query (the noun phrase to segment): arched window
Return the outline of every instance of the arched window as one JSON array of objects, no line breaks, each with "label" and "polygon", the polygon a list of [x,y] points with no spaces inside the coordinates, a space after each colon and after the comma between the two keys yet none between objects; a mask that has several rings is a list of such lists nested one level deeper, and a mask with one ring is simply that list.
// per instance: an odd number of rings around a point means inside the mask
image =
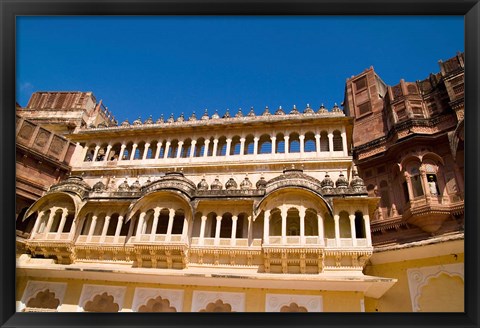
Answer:
[{"label": "arched window", "polygon": [[411,184],[413,192],[414,197],[419,197],[424,195],[424,192],[421,180],[421,176],[419,170],[417,166],[412,166],[409,171]]},{"label": "arched window", "polygon": [[284,135],[280,133],[276,135],[276,153],[285,153],[285,142]]},{"label": "arched window", "polygon": [[320,151],[323,152],[327,152],[330,150],[329,143],[328,134],[326,131],[322,131],[320,135]]},{"label": "arched window", "polygon": [[138,160],[142,159],[145,148],[145,142],[143,141],[137,144],[137,148],[135,149],[134,160]]},{"label": "arched window", "polygon": [[105,143],[101,145],[98,151],[97,156],[95,160],[96,161],[103,161],[105,159],[107,147],[108,145]]},{"label": "arched window", "polygon": [[343,150],[343,146],[342,137],[340,131],[336,130],[333,133],[333,150],[336,151],[341,151]]},{"label": "arched window", "polygon": [[84,161],[88,162],[93,161],[94,151],[95,153],[96,144],[90,144],[86,153],[86,155],[84,159]]},{"label": "arched window", "polygon": [[254,137],[253,135],[249,135],[245,138],[244,155],[250,154],[253,154],[254,152]]},{"label": "arched window", "polygon": [[196,143],[195,148],[194,157],[202,157],[204,153],[205,143],[205,139],[203,138],[199,138]]},{"label": "arched window", "polygon": [[276,208],[270,211],[269,227],[270,231],[269,232],[269,236],[281,236],[282,230],[282,222],[281,211]]},{"label": "arched window", "polygon": [[176,158],[178,147],[178,141],[179,140],[176,139],[172,140],[168,151],[168,158]]},{"label": "arched window", "polygon": [[213,156],[214,139],[212,136],[209,141],[208,148],[207,156]]},{"label": "arched window", "polygon": [[365,228],[363,216],[363,213],[359,211],[356,211],[355,214],[355,224],[356,238],[366,238]]},{"label": "arched window", "polygon": [[189,138],[187,138],[184,142],[182,148],[180,156],[182,158],[188,158],[190,155],[192,144],[192,140]]},{"label": "arched window", "polygon": [[234,136],[232,139],[230,151],[230,155],[238,155],[240,154],[240,150],[241,146],[240,137],[238,136]]},{"label": "arched window", "polygon": [[207,237],[208,235],[212,238],[214,238],[215,237],[217,221],[216,216],[217,218],[217,214],[213,212],[212,212],[207,215],[207,224],[210,228],[210,234],[208,234],[207,230],[205,233]]},{"label": "arched window", "polygon": [[300,143],[299,134],[294,132],[295,133],[291,133],[289,137],[289,153],[296,153],[300,152]]},{"label": "arched window", "polygon": [[184,222],[185,216],[184,210],[180,209],[179,209],[175,211],[175,214],[172,227],[172,232],[170,233],[177,235],[181,235],[183,231]]},{"label": "arched window", "polygon": [[117,213],[113,213],[115,214],[112,214],[109,222],[109,226],[108,226],[106,235],[110,236],[114,236],[115,234],[118,223],[119,214]]},{"label": "arched window", "polygon": [[223,136],[218,139],[217,150],[217,156],[226,156],[226,138],[227,137]]},{"label": "arched window", "polygon": [[156,233],[157,234],[165,234],[167,233],[169,218],[169,209],[165,208],[163,208],[160,212],[157,226]]},{"label": "arched window", "polygon": [[94,230],[93,235],[98,236],[102,234],[103,226],[104,228],[105,218],[106,214],[104,213],[100,213],[97,218],[96,223]]},{"label": "arched window", "polygon": [[300,217],[298,209],[294,208],[290,208],[287,212],[286,233],[287,236],[299,236],[300,234]]},{"label": "arched window", "polygon": [[63,212],[62,209],[57,209],[55,213],[52,225],[49,232],[58,232],[58,230]]},{"label": "arched window", "polygon": [[305,236],[318,236],[318,219],[317,212],[313,209],[307,209],[305,215]]},{"label": "arched window", "polygon": [[333,217],[329,214],[331,213],[326,212],[325,214],[324,212],[324,234],[325,238],[327,238],[331,239],[335,238],[335,225]]},{"label": "arched window", "polygon": [[108,155],[108,160],[111,161],[118,160],[118,158],[121,148],[121,144],[119,143],[117,143],[113,145]]},{"label": "arched window", "polygon": [[258,143],[258,153],[261,154],[270,154],[272,151],[272,145],[270,136],[266,134],[265,134],[261,136]]},{"label": "arched window", "polygon": [[224,213],[222,216],[221,224],[220,229],[220,238],[229,238],[231,237],[232,229],[232,222],[233,224],[232,218],[232,214],[230,213]]},{"label": "arched window", "polygon": [[349,215],[347,212],[343,211],[339,213],[339,217],[340,237],[343,238],[351,238],[351,229],[350,224]]},{"label": "arched window", "polygon": [[92,223],[92,219],[93,213],[88,213],[85,217],[83,223],[82,229],[81,230],[80,235],[88,235],[90,228],[90,227]]},{"label": "arched window", "polygon": [[305,135],[304,143],[305,142],[304,148],[304,152],[316,152],[316,142],[314,133],[311,132],[307,132]]},{"label": "arched window", "polygon": [[133,142],[128,142],[130,143],[127,143],[126,147],[122,156],[122,160],[130,160],[131,155],[133,147]]}]

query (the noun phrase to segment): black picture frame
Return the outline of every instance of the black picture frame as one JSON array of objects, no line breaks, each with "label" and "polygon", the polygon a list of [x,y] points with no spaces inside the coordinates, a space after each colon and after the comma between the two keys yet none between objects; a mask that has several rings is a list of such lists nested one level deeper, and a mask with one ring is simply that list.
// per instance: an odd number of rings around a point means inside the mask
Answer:
[{"label": "black picture frame", "polygon": [[[480,5],[478,0],[392,0],[303,0],[299,1],[287,0],[247,0],[243,1],[211,0],[105,0],[101,1],[83,0],[0,0],[1,20],[1,100],[0,120],[2,127],[0,131],[2,149],[0,162],[1,210],[0,231],[2,235],[1,248],[0,291],[0,322],[3,327],[71,326],[78,327],[134,327],[239,326],[252,327],[279,326],[326,327],[394,326],[433,327],[478,327],[479,274],[478,270],[479,256],[478,238],[480,234],[478,222],[479,187],[479,128],[480,94],[479,75]],[[465,213],[466,217],[465,242],[465,313],[340,313],[298,314],[244,313],[228,314],[190,313],[157,315],[153,314],[123,313],[112,314],[84,313],[15,313],[15,230],[14,226],[15,176],[15,17],[21,15],[368,15],[465,15],[465,47],[466,69],[465,77],[466,137],[465,147],[466,163]]]}]

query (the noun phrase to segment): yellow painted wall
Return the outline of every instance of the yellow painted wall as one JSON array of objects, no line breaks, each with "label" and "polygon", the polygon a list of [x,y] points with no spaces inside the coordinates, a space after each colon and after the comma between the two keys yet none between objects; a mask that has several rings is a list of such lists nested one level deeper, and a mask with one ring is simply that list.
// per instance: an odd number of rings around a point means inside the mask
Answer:
[{"label": "yellow painted wall", "polygon": [[67,283],[67,288],[62,306],[60,311],[76,312],[82,290],[84,284],[93,284],[115,286],[127,286],[122,312],[129,312],[132,306],[135,289],[137,287],[153,288],[176,289],[184,289],[184,302],[182,311],[189,312],[192,306],[192,299],[193,291],[235,292],[245,293],[245,312],[265,312],[265,306],[266,294],[284,294],[307,295],[318,295],[323,297],[323,308],[324,312],[360,312],[360,302],[363,297],[363,293],[357,292],[340,292],[308,290],[270,289],[240,288],[211,286],[213,287],[203,286],[165,285],[138,283],[131,283],[127,282],[123,283],[98,280],[49,279],[28,276],[24,277],[19,276],[17,280],[17,301],[21,300],[26,284],[28,280],[42,281],[61,282]]},{"label": "yellow painted wall", "polygon": [[[375,276],[395,278],[399,281],[378,300],[366,297],[365,300],[365,312],[412,312],[412,306],[409,289],[407,273],[407,269],[458,263],[464,263],[464,253],[461,254],[449,255],[437,257],[374,265],[367,265],[365,269],[365,274]],[[425,298],[424,302],[432,302],[435,298],[435,303],[430,304],[440,306],[440,299],[431,294]],[[458,294],[464,289],[454,291],[456,299],[460,299],[462,295]],[[456,304],[453,308],[459,309],[460,305],[463,309],[463,304]],[[458,283],[453,282],[452,285],[458,287]],[[427,287],[427,292],[429,292]],[[463,301],[463,296],[461,299]]]}]

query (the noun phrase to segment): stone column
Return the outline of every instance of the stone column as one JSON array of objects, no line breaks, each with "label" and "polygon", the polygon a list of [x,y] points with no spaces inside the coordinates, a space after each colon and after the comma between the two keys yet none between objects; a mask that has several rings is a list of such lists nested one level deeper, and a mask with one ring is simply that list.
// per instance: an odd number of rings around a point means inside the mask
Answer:
[{"label": "stone column", "polygon": [[51,210],[47,224],[47,225],[44,232],[45,232],[45,237],[50,232],[51,228],[51,227],[53,223],[57,208],[55,207],[54,206]]},{"label": "stone column", "polygon": [[304,135],[300,135],[299,138],[300,150],[300,154],[303,154],[304,153],[305,143],[305,137]]},{"label": "stone column", "polygon": [[329,150],[330,156],[333,156],[333,133],[329,132],[328,135],[329,146]]},{"label": "stone column", "polygon": [[118,243],[124,218],[121,214],[118,218],[116,230],[115,232],[114,243]]},{"label": "stone column", "polygon": [[125,144],[122,144],[121,147],[118,159],[118,161],[121,161],[123,157],[123,156],[126,146]]},{"label": "stone column", "polygon": [[208,138],[206,141],[205,139],[204,146],[204,152],[203,157],[207,157],[208,155],[208,153],[210,141]]},{"label": "stone column", "polygon": [[[136,236],[135,240],[138,241],[142,240],[141,239],[141,236],[144,224],[144,223],[146,212],[141,212],[139,218],[138,224],[137,227]],[[133,225],[133,222],[132,223]]]},{"label": "stone column", "polygon": [[243,138],[240,138],[240,155],[244,155],[245,145],[245,140],[247,139]]},{"label": "stone column", "polygon": [[300,220],[300,242],[301,244],[305,244],[306,241],[305,236],[305,218],[306,210],[303,208],[301,208],[299,212]]},{"label": "stone column", "polygon": [[144,151],[143,154],[142,159],[144,159],[142,160],[147,159],[148,152],[150,145],[149,143],[145,143]]},{"label": "stone column", "polygon": [[233,215],[232,218],[232,223],[231,240],[231,244],[233,247],[236,243],[236,236],[237,224],[238,216]]},{"label": "stone column", "polygon": [[340,219],[338,214],[334,214],[334,217],[335,233],[336,247],[340,247],[341,245],[340,236],[340,232],[339,219]]},{"label": "stone column", "polygon": [[345,131],[344,130],[341,134],[343,148],[344,156],[348,156],[348,151],[347,140],[347,136]]},{"label": "stone column", "polygon": [[77,222],[76,224],[77,220],[75,218],[72,223],[68,237],[69,240],[72,240],[74,238],[76,230]]},{"label": "stone column", "polygon": [[219,245],[220,239],[220,234],[221,226],[222,216],[217,216],[216,218],[217,222],[216,226],[215,235],[214,245]]},{"label": "stone column", "polygon": [[199,241],[199,245],[203,245],[204,244],[205,232],[205,227],[207,219],[207,216],[201,216],[201,223],[200,230]]},{"label": "stone column", "polygon": [[429,198],[432,196],[430,190],[428,183],[428,181],[425,168],[424,167],[420,167],[420,173],[425,196],[427,197],[427,201],[429,201],[428,197]]},{"label": "stone column", "polygon": [[284,142],[285,154],[288,154],[289,152],[289,136],[284,136]]},{"label": "stone column", "polygon": [[170,141],[166,141],[164,155],[164,159],[168,158],[168,156],[170,145],[171,144]]},{"label": "stone column", "polygon": [[365,233],[367,242],[367,246],[371,247],[372,245],[371,233],[370,226],[370,219],[368,214],[364,214],[363,216],[365,228]]},{"label": "stone column", "polygon": [[285,244],[286,242],[286,233],[287,215],[287,210],[286,208],[282,208],[281,211],[282,225],[281,230],[282,244]]},{"label": "stone column", "polygon": [[110,145],[108,145],[106,151],[105,156],[103,161],[105,162],[108,161],[108,160],[112,146]]},{"label": "stone column", "polygon": [[276,137],[271,137],[272,150],[271,153],[274,154],[276,153]]},{"label": "stone column", "polygon": [[192,140],[191,143],[190,153],[189,156],[190,158],[194,157],[195,150],[197,141],[196,140]]},{"label": "stone column", "polygon": [[172,230],[174,221],[175,211],[174,209],[169,209],[169,219],[167,229],[167,233],[166,240],[168,243],[171,239]]},{"label": "stone column", "polygon": [[408,173],[406,172],[404,172],[405,182],[406,180],[407,186],[407,187],[409,199],[406,200],[406,202],[409,202],[413,200],[414,199],[414,195],[413,190],[411,183],[411,179]]},{"label": "stone column", "polygon": [[357,246],[356,232],[355,225],[355,216],[354,214],[350,214],[349,217],[350,221],[351,235],[352,240],[352,244],[354,247]]},{"label": "stone column", "polygon": [[316,147],[316,149],[317,157],[320,153],[320,138],[321,138],[320,134],[316,134],[315,137]]},{"label": "stone column", "polygon": [[107,215],[105,217],[103,229],[101,235],[100,241],[102,244],[105,240],[107,231],[109,226],[111,216]]},{"label": "stone column", "polygon": [[253,240],[252,236],[253,232],[253,220],[252,216],[248,216],[247,236],[248,240],[248,245],[250,246]]},{"label": "stone column", "polygon": [[[79,162],[84,162],[89,148],[86,144],[84,148],[83,146],[81,152],[78,156],[79,156],[78,159]],[[81,146],[79,142],[77,142],[76,145],[76,149]]]},{"label": "stone column", "polygon": [[66,219],[68,214],[68,210],[64,208],[63,210],[61,219],[55,239],[60,239],[61,235],[62,231],[63,233],[64,226],[66,222]]},{"label": "stone column", "polygon": [[181,158],[181,154],[184,142],[183,141],[179,141],[178,143],[178,147],[177,151],[176,158]]},{"label": "stone column", "polygon": [[258,145],[259,139],[258,137],[254,137],[254,145],[253,154],[256,155],[258,154]]},{"label": "stone column", "polygon": [[324,230],[323,217],[319,214],[317,214],[318,233],[319,236],[317,237],[319,238],[318,242],[320,245],[324,245],[325,244],[324,235]]},{"label": "stone column", "polygon": [[158,159],[160,154],[161,148],[163,144],[162,142],[157,142],[155,156],[154,154],[154,159]]},{"label": "stone column", "polygon": [[264,213],[264,221],[263,242],[266,245],[270,244],[269,243],[269,226],[270,210],[266,210]]},{"label": "stone column", "polygon": [[91,219],[91,223],[89,231],[87,237],[87,242],[90,242],[92,238],[96,225],[97,219],[97,214],[93,214],[92,218]]},{"label": "stone column", "polygon": [[44,211],[40,211],[37,216],[37,218],[34,225],[30,238],[31,239],[33,239],[37,233],[39,229],[40,223],[43,219],[44,213]]},{"label": "stone column", "polygon": [[189,229],[187,216],[185,214],[184,218],[184,222],[182,230],[182,235],[181,239],[183,243],[184,242],[187,240],[188,234]]},{"label": "stone column", "polygon": [[132,153],[130,155],[130,160],[133,160],[135,156],[136,149],[138,146],[135,142],[132,146]]},{"label": "stone column", "polygon": [[217,156],[218,144],[219,141],[216,137],[213,141],[213,145],[212,156],[215,157]]},{"label": "stone column", "polygon": [[150,241],[154,241],[155,239],[156,232],[158,225],[159,218],[160,212],[160,208],[156,207],[154,211],[154,215],[153,219],[152,228],[150,236]]},{"label": "stone column", "polygon": [[97,156],[100,148],[100,146],[96,146],[94,152],[93,156],[92,161],[96,161]]},{"label": "stone column", "polygon": [[226,155],[227,157],[230,156],[231,146],[232,139],[226,139]]}]

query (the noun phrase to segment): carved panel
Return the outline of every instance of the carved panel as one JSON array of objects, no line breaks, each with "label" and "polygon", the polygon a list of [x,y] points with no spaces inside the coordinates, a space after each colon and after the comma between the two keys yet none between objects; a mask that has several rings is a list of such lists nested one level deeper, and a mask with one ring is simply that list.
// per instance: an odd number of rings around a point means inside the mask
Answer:
[{"label": "carved panel", "polygon": [[126,287],[117,286],[97,285],[93,285],[85,284],[83,287],[78,307],[76,312],[80,312],[97,309],[99,310],[106,309],[110,312],[116,308],[114,304],[118,305],[117,311],[120,311],[123,305]]},{"label": "carved panel", "polygon": [[[183,304],[184,290],[178,290],[146,288],[136,288],[135,291],[132,307],[132,312],[179,312],[183,311]],[[173,309],[176,311],[151,311],[158,309],[160,305],[155,304],[161,304],[163,309]],[[166,301],[168,301],[168,305],[167,305]]]},{"label": "carved panel", "polygon": [[323,300],[322,296],[309,295],[281,294],[266,294],[266,302],[265,311],[268,312],[323,312]]},{"label": "carved panel", "polygon": [[[17,308],[17,311],[23,311],[27,306],[30,308],[36,308],[42,304],[47,305],[51,305],[57,302],[56,310],[62,304],[65,293],[67,287],[67,283],[57,283],[41,281],[28,281],[23,295],[19,305]],[[48,307],[51,309],[53,307]]]},{"label": "carved panel", "polygon": [[458,263],[456,264],[452,264],[426,267],[410,269],[407,270],[408,281],[411,301],[412,303],[412,308],[413,312],[417,312],[421,311],[419,304],[419,299],[421,295],[421,291],[424,286],[428,284],[429,279],[437,277],[442,274],[446,274],[451,276],[455,276],[459,277],[464,280],[464,263]]},{"label": "carved panel", "polygon": [[40,130],[35,139],[34,144],[35,146],[39,148],[43,148],[46,144],[49,138],[50,134],[51,133],[45,130],[41,129]]},{"label": "carved panel", "polygon": [[231,312],[245,312],[245,294],[243,293],[219,292],[193,291],[192,307],[191,312],[204,312],[208,311],[223,312],[227,312],[228,309]]},{"label": "carved panel", "polygon": [[24,122],[19,132],[18,137],[23,139],[27,140],[31,137],[35,127],[33,124],[26,122]]}]

